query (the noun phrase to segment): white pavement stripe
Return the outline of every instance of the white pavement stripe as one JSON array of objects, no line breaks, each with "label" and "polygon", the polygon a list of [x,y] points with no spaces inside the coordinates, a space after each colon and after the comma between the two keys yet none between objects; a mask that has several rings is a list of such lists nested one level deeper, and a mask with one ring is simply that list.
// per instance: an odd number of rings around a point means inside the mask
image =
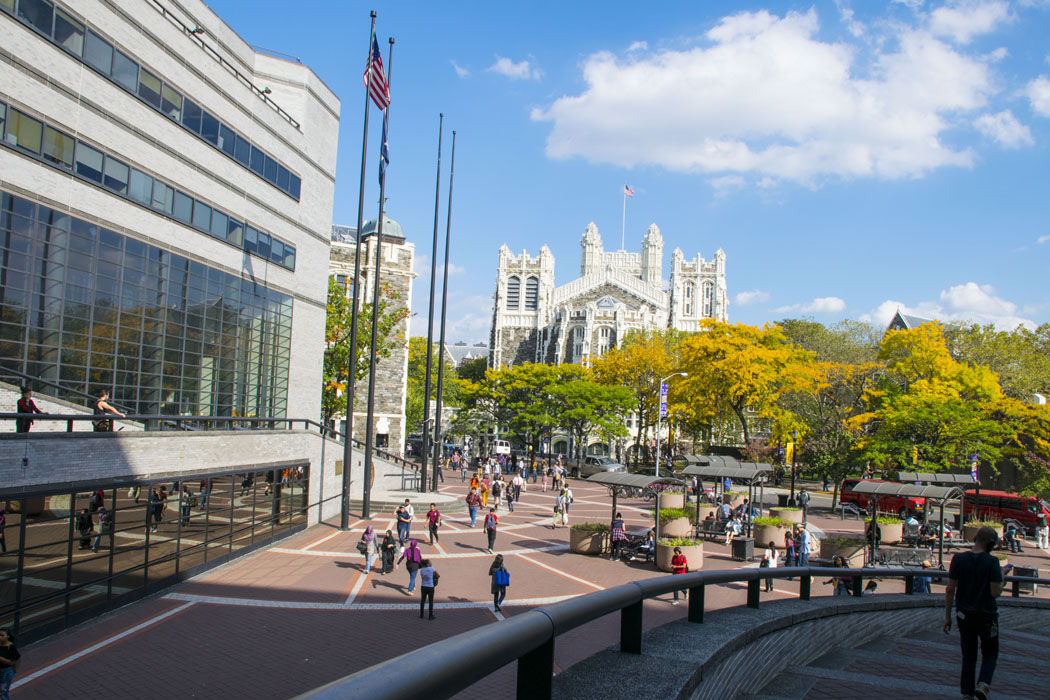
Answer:
[{"label": "white pavement stripe", "polygon": [[303,551],[311,550],[312,548],[330,540],[342,533],[340,531],[336,531],[302,548]]},{"label": "white pavement stripe", "polygon": [[[275,553],[293,555],[338,558],[355,558],[362,555],[356,552],[314,551],[307,551],[300,549],[278,548],[272,548],[264,551]],[[565,544],[558,544],[547,547],[527,548],[512,550],[503,550],[499,552],[505,556],[512,555],[523,555],[544,552],[565,550],[570,547]],[[488,557],[493,556],[485,552],[478,552],[456,552],[444,554],[438,553],[427,555],[432,559],[455,558]]]},{"label": "white pavement stripe", "polygon": [[570,579],[594,588],[598,590],[605,590],[605,587],[567,573],[555,567],[534,560],[524,556],[521,559],[537,566],[544,568]]},{"label": "white pavement stripe", "polygon": [[328,603],[297,601],[276,601],[257,599],[224,597],[177,593],[162,596],[166,599],[184,601],[190,603],[203,603],[240,606],[272,608],[295,609],[341,610],[347,608],[344,603]]},{"label": "white pavement stripe", "polygon": [[499,621],[504,621],[505,619],[501,612],[497,610],[493,610],[492,613],[497,619]]},{"label": "white pavement stripe", "polygon": [[19,687],[107,646],[170,617],[194,605],[194,602],[188,602],[183,605],[149,619],[131,628],[60,660],[21,679],[12,684],[11,689]]},{"label": "white pavement stripe", "polygon": [[353,587],[346,600],[343,604],[343,607],[350,607],[369,576],[369,573],[360,573],[357,581]]},{"label": "white pavement stripe", "polygon": [[[279,609],[343,610],[358,611],[397,611],[418,609],[418,602],[396,603],[316,603],[297,601],[276,601],[173,593],[163,596],[163,599],[185,601],[188,605],[197,603],[206,604],[257,607]],[[533,607],[552,604],[576,597],[580,594],[518,599],[505,599],[500,607]],[[492,601],[458,601],[456,602],[435,602],[435,609],[492,609]]]}]

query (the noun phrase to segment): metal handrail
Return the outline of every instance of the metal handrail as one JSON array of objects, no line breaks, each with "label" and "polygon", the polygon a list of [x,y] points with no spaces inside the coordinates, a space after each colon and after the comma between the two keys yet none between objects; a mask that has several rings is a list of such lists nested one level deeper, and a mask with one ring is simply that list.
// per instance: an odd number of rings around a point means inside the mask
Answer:
[{"label": "metal handrail", "polygon": [[[864,578],[903,578],[907,595],[913,594],[914,577],[945,578],[949,572],[937,569],[858,569],[811,567],[782,567],[705,571],[644,579],[538,608],[450,637],[345,677],[298,696],[296,700],[411,700],[417,698],[436,700],[451,697],[513,661],[518,660],[516,696],[520,700],[544,700],[551,699],[555,637],[596,619],[620,611],[620,652],[641,654],[644,600],[676,591],[688,590],[688,621],[703,623],[705,586],[747,582],[747,607],[757,609],[760,605],[760,584],[764,579],[800,578],[800,599],[810,600],[812,576],[850,577],[852,595],[862,596]],[[1012,597],[1020,597],[1020,584],[1050,584],[1050,579],[1007,575],[1006,582],[1012,584]],[[416,669],[411,673],[403,673],[406,668]]]}]

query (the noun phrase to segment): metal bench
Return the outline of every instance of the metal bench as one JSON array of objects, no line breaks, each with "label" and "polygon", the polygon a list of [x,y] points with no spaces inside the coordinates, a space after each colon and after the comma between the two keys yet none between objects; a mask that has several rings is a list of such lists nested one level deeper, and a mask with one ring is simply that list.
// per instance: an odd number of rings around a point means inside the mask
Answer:
[{"label": "metal bench", "polygon": [[715,539],[725,536],[725,521],[716,520],[705,520],[700,522],[696,528],[696,538]]}]

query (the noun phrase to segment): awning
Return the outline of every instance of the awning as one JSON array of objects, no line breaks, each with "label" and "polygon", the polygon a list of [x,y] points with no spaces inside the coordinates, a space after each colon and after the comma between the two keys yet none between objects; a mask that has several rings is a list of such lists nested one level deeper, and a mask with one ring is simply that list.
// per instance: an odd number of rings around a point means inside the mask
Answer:
[{"label": "awning", "polygon": [[941,501],[961,497],[962,489],[957,486],[920,485],[889,482],[860,481],[851,488],[854,493],[872,494],[878,496],[894,496],[917,497]]},{"label": "awning", "polygon": [[635,488],[646,488],[656,483],[684,485],[685,481],[669,476],[662,476],[658,477],[649,475],[614,472],[600,472],[587,477],[586,481],[608,486],[621,486]]},{"label": "awning", "polygon": [[734,461],[729,464],[719,464],[713,463],[706,466],[691,465],[682,470],[682,475],[695,476],[702,478],[727,478],[748,482],[753,482],[773,472],[773,468],[771,464],[738,462]]},{"label": "awning", "polygon": [[721,455],[682,455],[681,458],[685,460],[688,466],[734,466],[740,464],[734,457]]},{"label": "awning", "polygon": [[917,481],[929,484],[952,484],[975,485],[976,481],[971,474],[922,473],[916,472],[900,472],[899,477],[901,482],[912,482]]}]

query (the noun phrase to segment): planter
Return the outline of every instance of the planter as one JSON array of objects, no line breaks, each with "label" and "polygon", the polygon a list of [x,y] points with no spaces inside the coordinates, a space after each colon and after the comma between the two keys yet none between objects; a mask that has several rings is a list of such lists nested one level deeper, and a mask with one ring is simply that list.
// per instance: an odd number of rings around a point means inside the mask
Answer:
[{"label": "planter", "polygon": [[685,493],[679,493],[677,494],[671,493],[661,494],[659,498],[659,508],[664,509],[679,508],[683,508],[685,504]]},{"label": "planter", "polygon": [[[703,543],[699,543],[689,546],[680,546],[681,549],[687,560],[688,570],[691,571],[701,570],[703,563]],[[673,550],[674,546],[658,543],[656,550],[656,561],[658,569],[668,572],[671,572],[671,560],[674,554]]]},{"label": "planter", "polygon": [[600,555],[604,552],[609,533],[605,532],[598,532],[570,529],[570,548],[573,553],[592,555]]},{"label": "planter", "polygon": [[769,542],[773,541],[778,549],[782,549],[783,547],[785,533],[789,530],[785,527],[772,525],[756,525],[753,530],[756,549],[765,549]]},{"label": "planter", "polygon": [[895,524],[879,524],[882,537],[881,542],[884,544],[895,544],[901,542],[903,538],[903,523]]},{"label": "planter", "polygon": [[660,533],[661,537],[675,538],[682,537],[688,537],[692,535],[693,527],[688,517],[681,517],[661,523],[660,528]]},{"label": "planter", "polygon": [[777,517],[786,519],[794,523],[802,523],[802,511],[799,509],[795,509],[772,507],[770,509],[770,517]]},{"label": "planter", "polygon": [[830,544],[826,543],[820,546],[821,552],[821,556],[830,560],[837,556],[843,557],[850,568],[863,568],[865,562],[866,544],[853,543],[847,544]]},{"label": "planter", "polygon": [[709,505],[700,505],[698,511],[698,522],[703,522],[707,517],[710,513],[714,513],[717,519],[718,506]]},{"label": "planter", "polygon": [[[973,542],[978,531],[983,526],[964,524],[962,530],[963,539],[969,542]],[[994,527],[1001,542],[1003,536],[1003,529],[1002,525],[994,526]]]}]

